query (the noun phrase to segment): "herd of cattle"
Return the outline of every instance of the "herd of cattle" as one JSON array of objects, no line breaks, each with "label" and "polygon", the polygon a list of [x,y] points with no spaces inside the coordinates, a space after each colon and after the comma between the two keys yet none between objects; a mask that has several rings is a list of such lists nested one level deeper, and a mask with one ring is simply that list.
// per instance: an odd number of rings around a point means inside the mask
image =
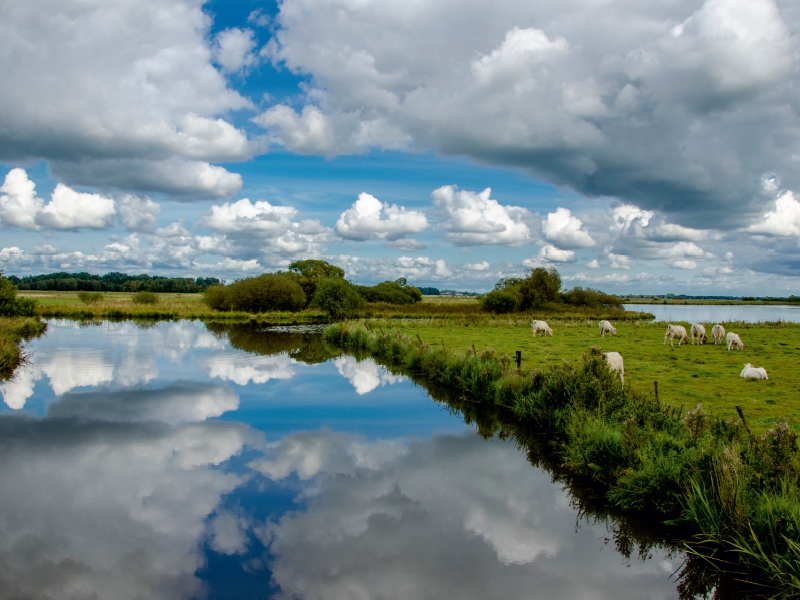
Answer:
[{"label": "herd of cattle", "polygon": [[[715,345],[721,343],[725,339],[728,351],[733,349],[744,350],[744,344],[738,334],[731,332],[726,333],[724,328],[721,324],[717,324],[712,327],[711,333]],[[672,348],[674,345],[674,338],[679,339],[679,348],[683,341],[690,341],[685,326],[669,324],[664,337],[664,345],[669,337]],[[621,381],[624,385],[624,365],[622,356],[617,352],[605,352],[605,356],[610,370],[618,373]],[[767,372],[764,367],[753,367],[750,363],[746,363],[739,377],[763,380],[768,380]],[[695,345],[695,339],[699,345],[706,344],[707,338],[705,326],[700,323],[696,323],[691,326],[690,331],[692,345]],[[553,335],[553,329],[544,321],[534,319],[531,323],[532,333],[535,338],[540,331],[544,335]],[[601,337],[605,337],[606,333],[616,335],[618,330],[607,320],[600,320],[599,327]]]}]

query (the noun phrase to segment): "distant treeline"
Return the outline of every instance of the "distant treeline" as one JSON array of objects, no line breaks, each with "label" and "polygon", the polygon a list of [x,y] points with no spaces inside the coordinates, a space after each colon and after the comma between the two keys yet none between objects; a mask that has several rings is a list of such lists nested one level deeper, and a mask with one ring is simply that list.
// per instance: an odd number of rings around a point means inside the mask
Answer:
[{"label": "distant treeline", "polygon": [[124,273],[112,272],[101,276],[84,272],[76,273],[59,272],[34,276],[30,275],[22,278],[12,275],[7,278],[20,290],[64,291],[133,292],[143,291],[165,293],[197,293],[204,292],[209,286],[221,284],[219,279],[211,277],[205,278],[199,277],[195,279],[180,277],[173,278],[143,274],[139,275],[129,275]]},{"label": "distant treeline", "polygon": [[635,294],[622,295],[621,298],[626,299],[682,300],[709,300],[732,301],[752,301],[773,302],[800,303],[800,296],[777,297],[767,296],[762,297],[748,296],[733,296],[711,295],[685,295],[681,294],[677,295],[672,293],[660,295],[644,294],[635,295]]}]

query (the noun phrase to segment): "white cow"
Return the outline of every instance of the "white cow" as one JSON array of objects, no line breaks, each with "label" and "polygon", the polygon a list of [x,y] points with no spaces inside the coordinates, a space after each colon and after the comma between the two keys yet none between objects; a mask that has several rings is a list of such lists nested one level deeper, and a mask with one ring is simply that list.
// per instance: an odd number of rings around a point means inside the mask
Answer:
[{"label": "white cow", "polygon": [[704,325],[700,323],[694,323],[691,327],[691,334],[692,346],[695,342],[695,336],[697,336],[700,345],[706,343],[707,339],[706,331]]},{"label": "white cow", "polygon": [[614,335],[618,334],[615,328],[608,320],[602,320],[599,322],[599,326],[600,332],[602,337],[605,337],[605,333],[609,333]]},{"label": "white cow", "polygon": [[664,337],[664,345],[668,337],[670,338],[671,346],[675,346],[674,345],[673,341],[675,337],[679,338],[679,347],[683,341],[688,341],[688,336],[685,327],[679,325],[675,325],[669,324]]},{"label": "white cow", "polygon": [[753,367],[750,363],[746,363],[744,367],[740,374],[740,377],[745,378],[751,378],[761,380],[768,380],[766,369],[763,367]]},{"label": "white cow", "polygon": [[606,352],[604,354],[610,370],[618,373],[622,384],[624,385],[624,365],[622,356],[617,352]]},{"label": "white cow", "polygon": [[740,350],[744,350],[744,344],[741,340],[738,334],[732,332],[728,332],[726,336],[727,348],[730,351],[734,345]]},{"label": "white cow", "polygon": [[541,331],[545,334],[553,335],[553,331],[545,321],[537,320],[533,320],[531,324],[533,336],[536,337],[538,332]]},{"label": "white cow", "polygon": [[715,345],[722,342],[725,337],[726,332],[724,328],[721,324],[716,324],[712,329],[712,337],[714,340]]}]

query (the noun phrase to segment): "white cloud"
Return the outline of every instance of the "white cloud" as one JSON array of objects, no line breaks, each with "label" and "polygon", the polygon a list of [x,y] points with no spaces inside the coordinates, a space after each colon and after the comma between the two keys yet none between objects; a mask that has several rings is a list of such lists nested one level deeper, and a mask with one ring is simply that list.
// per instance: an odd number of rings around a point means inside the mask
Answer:
[{"label": "white cloud", "polygon": [[631,263],[631,259],[625,255],[615,254],[611,252],[607,252],[607,256],[609,263],[610,268],[615,269],[630,269]]},{"label": "white cloud", "polygon": [[253,119],[255,123],[269,130],[276,136],[278,141],[288,149],[301,154],[318,154],[329,155],[335,152],[336,143],[333,128],[327,116],[322,113],[317,107],[309,105],[303,108],[300,114],[296,113],[293,109],[285,105],[277,105]]},{"label": "white cloud", "polygon": [[57,353],[52,355],[39,357],[36,362],[36,369],[48,376],[51,389],[57,396],[79,387],[96,386],[113,381],[114,377],[114,366],[102,352],[76,349],[66,353]]},{"label": "white cloud", "polygon": [[262,384],[274,379],[284,380],[294,378],[296,361],[285,354],[264,356],[223,354],[205,359],[204,365],[210,377],[232,382],[242,386],[246,385],[251,382],[258,384]]},{"label": "white cloud", "polygon": [[800,204],[794,196],[793,191],[786,191],[775,200],[775,206],[774,210],[766,212],[762,217],[760,221],[751,225],[747,230],[752,233],[783,237],[800,237]]},{"label": "white cloud", "polygon": [[553,213],[549,213],[542,223],[542,231],[546,239],[560,248],[581,248],[593,246],[595,242],[584,228],[583,222],[578,218],[572,215],[571,211],[566,208],[560,207]]},{"label": "white cloud", "polygon": [[156,224],[158,215],[161,209],[160,205],[154,202],[149,198],[126,194],[116,200],[116,207],[118,216],[120,221],[128,231],[135,232],[145,232],[152,231]]},{"label": "white cloud", "polygon": [[562,250],[556,247],[551,244],[547,244],[541,248],[539,252],[535,257],[523,260],[522,265],[528,268],[535,268],[547,263],[569,263],[575,261],[575,252],[571,250]]},{"label": "white cloud", "polygon": [[397,240],[408,234],[420,233],[428,227],[427,217],[421,211],[409,210],[404,207],[382,202],[370,194],[362,192],[352,206],[342,213],[336,223],[334,229],[343,238],[352,240],[385,239],[390,241]]},{"label": "white cloud", "polygon": [[600,267],[600,265],[597,259],[595,259],[587,263],[586,267],[590,269],[596,269]]},{"label": "white cloud", "polygon": [[381,386],[394,384],[404,380],[403,376],[395,376],[382,367],[380,367],[371,359],[363,360],[359,362],[353,356],[343,356],[333,360],[339,374],[346,378],[354,388],[358,395],[363,395],[368,393]]},{"label": "white cloud", "polygon": [[250,30],[235,28],[230,28],[221,32],[216,36],[214,48],[214,59],[226,73],[234,73],[245,70],[255,64],[257,57],[252,53],[255,46],[254,33]]},{"label": "white cloud", "polygon": [[520,246],[530,242],[530,230],[525,221],[534,217],[526,208],[512,206],[505,206],[490,198],[491,189],[487,188],[480,193],[464,190],[457,190],[456,186],[447,185],[434,190],[431,195],[435,206],[445,214],[445,221],[443,225],[447,239],[457,245],[485,245],[492,244],[510,246]]},{"label": "white cloud", "polygon": [[427,245],[411,238],[401,238],[399,239],[385,242],[384,246],[390,247],[405,252],[418,252],[424,250],[428,247]]},{"label": "white cloud", "polygon": [[21,168],[13,168],[6,176],[0,190],[3,194],[0,198],[0,224],[4,227],[22,227],[30,229],[37,229],[36,217],[41,211],[45,202],[35,194],[35,183],[29,179],[25,170]]},{"label": "white cloud", "polygon": [[490,269],[490,263],[487,261],[483,261],[479,263],[467,263],[463,265],[463,268],[468,271],[486,271]]}]

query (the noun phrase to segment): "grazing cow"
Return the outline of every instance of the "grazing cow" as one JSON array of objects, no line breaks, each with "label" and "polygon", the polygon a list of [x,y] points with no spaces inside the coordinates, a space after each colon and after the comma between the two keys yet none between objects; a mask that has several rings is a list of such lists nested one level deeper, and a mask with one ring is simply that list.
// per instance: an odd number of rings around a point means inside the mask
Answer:
[{"label": "grazing cow", "polygon": [[727,349],[730,351],[734,345],[740,350],[744,350],[744,344],[741,340],[738,334],[732,332],[728,332],[726,336],[727,345]]},{"label": "grazing cow", "polygon": [[671,346],[675,347],[673,341],[675,337],[679,338],[679,347],[683,341],[688,341],[688,336],[685,327],[679,325],[675,325],[669,324],[664,337],[664,345],[668,337],[670,338]]},{"label": "grazing cow", "polygon": [[753,367],[750,363],[746,363],[744,367],[740,374],[740,377],[745,378],[749,378],[761,380],[768,380],[766,369],[763,367]]},{"label": "grazing cow", "polygon": [[542,331],[544,335],[549,334],[550,336],[554,335],[552,330],[545,321],[537,320],[531,321],[532,332],[534,337],[537,337],[537,332]]},{"label": "grazing cow", "polygon": [[716,324],[712,329],[712,337],[714,340],[715,345],[722,342],[725,337],[726,333],[724,327],[720,324]]},{"label": "grazing cow", "polygon": [[699,323],[696,323],[691,326],[691,334],[692,346],[695,342],[695,336],[697,336],[699,344],[701,345],[706,343],[707,339],[706,331],[704,325]]},{"label": "grazing cow", "polygon": [[605,337],[605,334],[608,333],[615,335],[617,334],[616,328],[607,320],[602,320],[599,322],[599,326],[600,332],[602,337]]},{"label": "grazing cow", "polygon": [[617,352],[606,352],[604,354],[610,370],[618,373],[622,384],[624,385],[624,365],[622,356]]}]

